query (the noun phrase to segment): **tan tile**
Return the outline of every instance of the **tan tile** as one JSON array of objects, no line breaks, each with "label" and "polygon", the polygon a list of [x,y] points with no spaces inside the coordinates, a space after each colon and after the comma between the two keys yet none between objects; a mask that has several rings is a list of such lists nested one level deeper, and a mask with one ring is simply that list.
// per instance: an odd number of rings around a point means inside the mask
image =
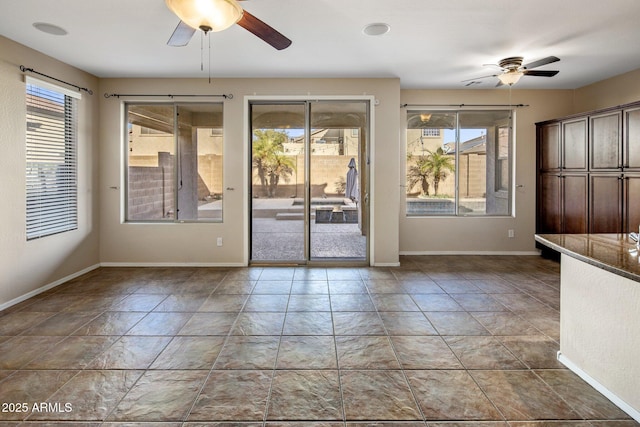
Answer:
[{"label": "tan tile", "polygon": [[331,311],[331,307],[329,297],[328,295],[312,294],[302,294],[298,295],[291,295],[289,299],[289,303],[287,307],[287,312],[326,312]]},{"label": "tan tile", "polygon": [[328,283],[330,295],[345,294],[367,294],[368,290],[362,281],[358,278],[355,280],[331,280]]},{"label": "tan tile", "polygon": [[437,331],[435,329],[427,319],[423,313],[419,312],[381,312],[380,316],[389,335],[399,335],[403,336],[418,335],[437,335]]},{"label": "tan tile", "polygon": [[442,294],[411,294],[414,301],[422,311],[465,311],[451,296]]},{"label": "tan tile", "polygon": [[341,369],[399,369],[400,366],[392,348],[388,337],[384,336],[340,336],[335,338],[337,350],[338,362]]},{"label": "tan tile", "polygon": [[291,294],[299,294],[303,295],[312,294],[329,294],[329,289],[327,280],[300,280],[294,279],[291,289]]},{"label": "tan tile", "polygon": [[472,312],[471,315],[477,320],[493,335],[539,335],[542,333],[529,322],[515,314],[510,312]]},{"label": "tan tile", "polygon": [[194,314],[184,325],[178,332],[179,335],[197,335],[201,336],[208,335],[213,335],[226,336],[229,332],[235,321],[237,314],[233,313],[199,312]]},{"label": "tan tile", "polygon": [[459,294],[450,294],[456,301],[459,304],[467,311],[484,312],[494,312],[507,311],[506,307],[489,295],[481,293],[467,293],[463,294],[457,293]]},{"label": "tan tile", "polygon": [[15,312],[4,316],[0,317],[0,336],[13,336],[17,335],[55,315],[55,312]]},{"label": "tan tile", "polygon": [[348,312],[367,311],[376,311],[375,307],[368,294],[332,294],[330,298],[331,304],[331,309],[334,311]]},{"label": "tan tile", "polygon": [[385,335],[386,333],[382,321],[376,312],[338,312],[333,314],[334,329],[336,335]]},{"label": "tan tile", "polygon": [[472,377],[465,370],[423,370],[421,371],[407,371],[408,380],[416,394],[420,406],[427,420],[500,420],[504,419],[475,383]]},{"label": "tan tile", "polygon": [[127,335],[175,335],[189,320],[193,315],[193,313],[158,312],[148,313],[138,324],[128,331]]},{"label": "tan tile", "polygon": [[629,416],[601,394],[571,371],[565,369],[561,370],[539,370],[535,372],[579,414],[584,418],[590,420],[601,420],[605,419],[614,420],[623,420],[630,419]]},{"label": "tan tile", "polygon": [[49,398],[48,402],[53,403],[63,404],[65,409],[57,412],[47,412],[32,413],[30,420],[76,420],[81,421],[104,420],[107,416],[141,376],[143,371],[122,370],[112,371],[93,371],[87,370],[80,373]]},{"label": "tan tile", "polygon": [[337,369],[336,352],[334,338],[330,336],[283,336],[281,339],[276,368],[279,369]]},{"label": "tan tile", "polygon": [[310,370],[295,370],[291,371],[276,371],[273,381],[267,416],[267,420],[342,420],[343,418],[338,372],[334,370],[324,370],[320,371]]},{"label": "tan tile", "polygon": [[250,420],[263,421],[272,378],[272,371],[241,370],[229,371],[221,371],[213,370],[188,417],[188,421],[208,421],[225,420],[252,421]]},{"label": "tan tile", "polygon": [[425,314],[429,320],[441,335],[490,335],[488,331],[476,320],[468,313],[464,312],[426,312]]},{"label": "tan tile", "polygon": [[249,296],[243,309],[243,311],[254,312],[284,312],[286,311],[289,298],[289,295],[271,295],[256,294]]},{"label": "tan tile", "polygon": [[422,417],[404,376],[400,371],[386,370],[388,371],[341,371],[340,376],[342,386],[345,412],[347,421],[364,420],[421,420]]},{"label": "tan tile", "polygon": [[331,312],[290,312],[286,314],[283,332],[284,335],[333,335],[333,326]]},{"label": "tan tile", "polygon": [[19,336],[0,343],[0,369],[7,370],[13,370],[18,369],[24,366],[35,358],[41,355],[63,339],[60,337],[39,337]]},{"label": "tan tile", "polygon": [[136,294],[128,296],[119,302],[113,305],[110,309],[112,311],[140,311],[144,312],[152,310],[165,299],[166,299],[168,295],[147,294]]},{"label": "tan tile", "polygon": [[105,312],[90,322],[82,326],[73,333],[73,335],[123,335],[144,317],[148,313],[144,312]]},{"label": "tan tile", "polygon": [[256,280],[238,280],[226,279],[213,291],[212,295],[225,294],[233,295],[238,294],[250,294],[256,284]]},{"label": "tan tile", "polygon": [[445,341],[463,364],[466,369],[523,369],[527,367],[523,364],[494,337],[478,336],[452,336],[448,337],[444,337]]},{"label": "tan tile", "polygon": [[530,368],[536,369],[553,368],[565,368],[557,359],[557,354],[559,347],[557,342],[545,336],[537,335],[539,336],[508,336],[499,338],[507,348],[521,360]]},{"label": "tan tile", "polygon": [[149,371],[144,374],[130,391],[121,401],[109,417],[109,421],[180,421],[184,420],[205,380],[209,371]]},{"label": "tan tile", "polygon": [[224,337],[217,336],[195,337],[180,336],[174,338],[151,365],[150,369],[210,369],[222,348],[224,341]]},{"label": "tan tile", "polygon": [[280,338],[279,336],[230,336],[221,351],[214,365],[214,369],[273,369],[275,365]]},{"label": "tan tile", "polygon": [[405,369],[461,369],[462,366],[457,358],[441,337],[437,336],[393,336],[391,338],[395,351],[398,356],[401,366]]},{"label": "tan tile", "polygon": [[248,294],[218,294],[214,293],[207,298],[197,311],[202,312],[240,312],[248,297]]},{"label": "tan tile", "polygon": [[283,329],[285,317],[285,313],[259,312],[247,312],[240,314],[235,322],[231,331],[231,335],[280,335]]},{"label": "tan tile", "polygon": [[550,420],[579,419],[579,415],[572,410],[554,391],[532,372],[528,371],[470,371],[473,377],[488,397],[508,420]]},{"label": "tan tile", "polygon": [[158,312],[196,312],[203,304],[207,298],[207,295],[195,293],[186,293],[184,294],[170,295],[157,306],[155,307],[153,311]]},{"label": "tan tile", "polygon": [[78,337],[68,337],[45,353],[27,365],[26,369],[83,369],[98,355],[108,348],[116,341],[118,337],[106,336],[90,336],[86,337],[80,336]]},{"label": "tan tile", "polygon": [[97,315],[94,313],[72,312],[63,312],[49,318],[25,332],[24,335],[39,336],[66,336],[71,334],[80,327],[94,319]]},{"label": "tan tile", "polygon": [[[20,403],[20,407],[3,407],[0,411],[0,420],[22,420],[28,417],[32,412],[33,404],[44,402],[56,391],[79,372],[78,371],[50,370],[45,371],[19,371],[14,373],[8,378],[1,382],[0,391],[0,403],[5,405]],[[26,407],[22,406],[26,403]]]},{"label": "tan tile", "polygon": [[111,347],[91,361],[87,367],[89,369],[146,369],[151,364],[167,345],[171,341],[171,337],[153,336],[124,336],[114,343]]},{"label": "tan tile", "polygon": [[281,280],[283,281],[272,280],[268,281],[264,280],[259,280],[256,284],[252,291],[253,294],[283,294],[288,295],[291,290],[292,284],[291,280]]}]

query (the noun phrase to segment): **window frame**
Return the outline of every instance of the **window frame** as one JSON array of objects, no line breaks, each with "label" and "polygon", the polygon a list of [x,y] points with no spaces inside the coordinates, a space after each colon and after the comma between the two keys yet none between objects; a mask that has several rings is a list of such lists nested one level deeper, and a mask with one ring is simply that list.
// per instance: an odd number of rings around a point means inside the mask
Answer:
[{"label": "window frame", "polygon": [[[514,183],[515,171],[515,109],[497,107],[487,108],[442,109],[416,106],[408,110],[405,122],[405,141],[404,145],[405,159],[403,163],[405,181],[407,188],[403,195],[405,210],[405,218],[433,218],[437,217],[454,218],[500,218],[513,217],[515,213],[514,200],[516,187]],[[430,118],[432,114],[455,115],[455,119],[451,131],[455,134],[454,149],[451,151],[451,144],[442,140],[443,149],[449,147],[444,153],[454,152],[455,171],[451,175],[454,179],[453,211],[451,213],[420,211],[410,208],[408,183],[409,173],[409,158],[413,153],[408,150],[411,143],[408,130],[420,130],[419,135],[421,143],[425,135],[425,129],[411,124],[417,116]],[[461,157],[460,148],[461,144],[468,141],[461,141],[461,129],[468,129],[461,123],[460,116],[466,113],[492,113],[504,113],[504,121],[496,120],[493,124],[495,131],[495,137],[492,141],[493,148],[489,149],[489,142],[487,138],[485,153],[487,157],[484,163],[486,169],[491,161],[494,169],[493,176],[488,176],[485,168],[485,190],[484,197],[485,203],[489,200],[487,196],[489,183],[493,186],[493,200],[506,199],[504,205],[506,209],[506,213],[486,213],[487,208],[485,204],[485,213],[474,213],[460,212],[464,204],[460,195],[461,185],[460,179],[461,165]],[[500,147],[499,132],[506,127],[509,131],[506,150],[507,158],[501,157],[504,152]],[[506,161],[508,169],[507,174],[498,171],[498,167]],[[505,183],[503,177],[507,179],[508,188],[500,186]]]},{"label": "window frame", "polygon": [[[25,206],[25,240],[30,241],[71,231],[78,230],[78,104],[82,98],[81,94],[45,81],[25,76]],[[41,128],[48,130],[39,134]]]},{"label": "window frame", "polygon": [[[189,102],[180,101],[170,102],[136,101],[125,101],[123,106],[123,203],[122,222],[132,224],[140,223],[159,224],[204,223],[222,223],[224,219],[223,186],[220,187],[219,199],[221,203],[220,216],[211,218],[204,217],[188,218],[180,218],[179,211],[180,196],[179,192],[181,187],[183,169],[181,162],[181,157],[183,150],[179,141],[180,124],[178,120],[181,108],[192,106],[219,106],[221,115],[221,125],[219,133],[215,132],[212,126],[210,131],[206,132],[206,136],[222,138],[222,145],[220,178],[222,184],[224,177],[224,128],[223,124],[224,112],[224,103],[203,101]],[[173,128],[172,133],[146,133],[140,132],[139,136],[141,140],[159,137],[171,136],[173,141],[170,155],[173,168],[171,181],[174,188],[171,194],[173,198],[171,209],[174,213],[173,217],[152,219],[136,218],[130,218],[130,158],[131,142],[129,114],[130,108],[137,106],[166,106],[172,108],[171,119]],[[199,179],[198,165],[198,153],[196,149],[196,161],[195,178]],[[193,126],[194,135],[199,135],[198,130],[209,126]],[[194,206],[197,213],[199,206]]]}]

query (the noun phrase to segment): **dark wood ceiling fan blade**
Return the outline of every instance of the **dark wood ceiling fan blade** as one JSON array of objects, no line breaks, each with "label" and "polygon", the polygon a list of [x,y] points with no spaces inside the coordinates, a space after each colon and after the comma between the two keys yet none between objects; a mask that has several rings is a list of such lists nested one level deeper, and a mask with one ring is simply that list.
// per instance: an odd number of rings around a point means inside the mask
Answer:
[{"label": "dark wood ceiling fan blade", "polygon": [[236,23],[255,35],[278,50],[283,50],[291,45],[292,41],[270,26],[261,20],[252,15],[245,10],[241,19]]},{"label": "dark wood ceiling fan blade", "polygon": [[524,69],[523,74],[530,76],[551,77],[552,77],[558,74],[560,72],[557,70],[525,70]]},{"label": "dark wood ceiling fan blade", "polygon": [[525,65],[522,68],[530,70],[531,69],[535,68],[552,63],[560,61],[560,59],[554,56],[551,56],[532,62]]},{"label": "dark wood ceiling fan blade", "polygon": [[481,79],[489,78],[493,77],[497,77],[498,75],[499,74],[495,74],[491,75],[487,75],[470,79],[467,79],[460,82],[469,82]]},{"label": "dark wood ceiling fan blade", "polygon": [[189,26],[182,21],[180,21],[176,27],[174,31],[168,40],[167,45],[171,46],[178,47],[186,46],[189,42],[197,30]]}]

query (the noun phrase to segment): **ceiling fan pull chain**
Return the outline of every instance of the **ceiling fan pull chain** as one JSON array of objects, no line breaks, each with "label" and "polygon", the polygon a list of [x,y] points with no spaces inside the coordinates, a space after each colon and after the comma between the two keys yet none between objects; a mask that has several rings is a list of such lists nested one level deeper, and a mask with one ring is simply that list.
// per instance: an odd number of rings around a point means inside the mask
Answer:
[{"label": "ceiling fan pull chain", "polygon": [[203,71],[203,36],[204,38],[202,31],[200,35],[201,39],[201,71]]}]

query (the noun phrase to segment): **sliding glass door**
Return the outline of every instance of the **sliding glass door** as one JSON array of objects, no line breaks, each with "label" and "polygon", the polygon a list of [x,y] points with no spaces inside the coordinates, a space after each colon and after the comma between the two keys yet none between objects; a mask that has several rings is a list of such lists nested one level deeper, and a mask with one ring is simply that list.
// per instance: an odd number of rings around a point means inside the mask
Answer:
[{"label": "sliding glass door", "polygon": [[369,105],[364,101],[251,102],[251,231],[251,262],[298,263],[316,262],[366,261],[368,257],[367,233],[368,219],[367,190],[368,186],[367,149]]}]

